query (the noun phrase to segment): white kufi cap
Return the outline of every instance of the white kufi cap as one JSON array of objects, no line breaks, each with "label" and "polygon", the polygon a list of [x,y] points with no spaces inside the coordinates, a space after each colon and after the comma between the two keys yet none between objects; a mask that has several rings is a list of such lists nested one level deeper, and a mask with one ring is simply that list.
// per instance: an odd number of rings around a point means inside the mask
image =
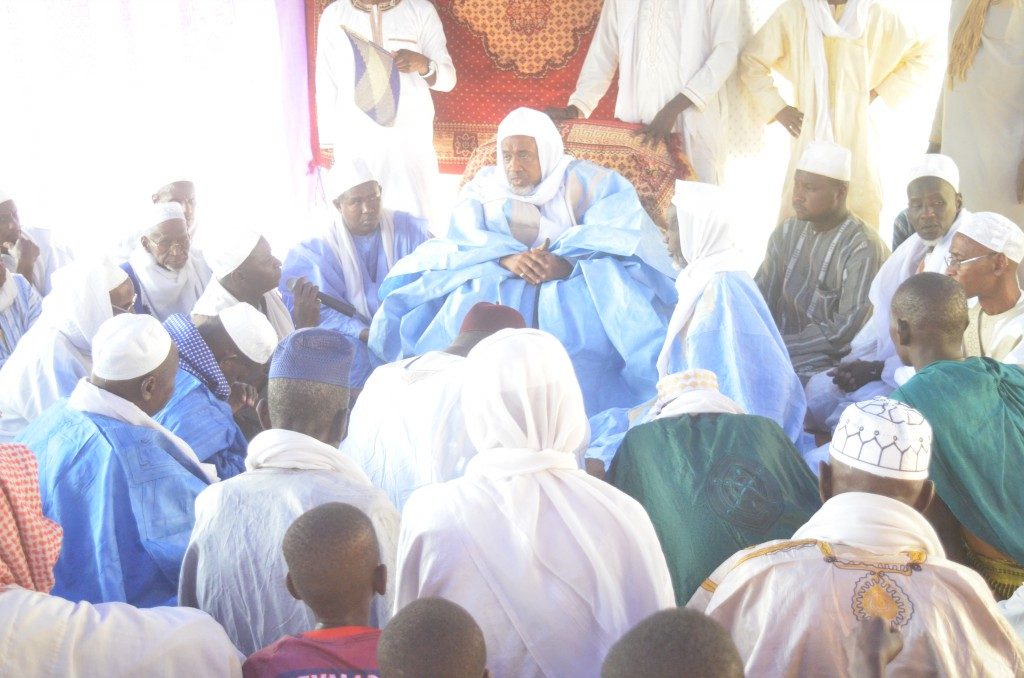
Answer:
[{"label": "white kufi cap", "polygon": [[245,229],[217,233],[207,241],[203,250],[203,254],[212,272],[215,279],[219,280],[227,276],[240,266],[254,250],[262,236],[257,232]]},{"label": "white kufi cap", "polygon": [[854,403],[845,409],[834,432],[829,448],[831,458],[846,465],[877,476],[907,480],[922,480],[927,478],[932,446],[932,428],[921,413],[908,405],[882,396],[876,396],[870,400]]},{"label": "white kufi cap", "polygon": [[796,169],[846,182],[850,182],[851,176],[852,156],[850,151],[844,147],[831,142],[819,141],[813,141],[808,144],[801,157]]},{"label": "white kufi cap", "polygon": [[337,158],[333,166],[329,171],[325,179],[324,188],[327,200],[332,202],[348,190],[365,183],[377,180],[362,158]]},{"label": "white kufi cap", "polygon": [[179,203],[173,202],[153,203],[150,209],[150,217],[149,224],[151,228],[155,228],[160,225],[168,221],[175,220],[180,220],[185,221],[185,215],[183,209]]},{"label": "white kufi cap", "polygon": [[137,378],[151,373],[167,359],[173,344],[169,334],[160,322],[150,315],[125,313],[113,317],[102,324],[92,340],[93,375],[106,380],[123,381]]},{"label": "white kufi cap", "polygon": [[266,316],[248,303],[238,303],[219,312],[218,316],[228,335],[240,351],[249,359],[258,364],[265,364],[270,360],[278,343],[278,335]]},{"label": "white kufi cap", "polygon": [[955,192],[960,193],[960,172],[955,162],[948,156],[940,154],[926,154],[921,159],[911,170],[907,180],[908,184],[920,178],[927,177],[934,177],[944,180],[952,186]]},{"label": "white kufi cap", "polygon": [[991,212],[980,212],[970,214],[956,232],[975,241],[994,252],[1001,253],[1013,262],[1020,263],[1024,257],[1024,234],[1018,226],[1007,218],[999,214]]}]

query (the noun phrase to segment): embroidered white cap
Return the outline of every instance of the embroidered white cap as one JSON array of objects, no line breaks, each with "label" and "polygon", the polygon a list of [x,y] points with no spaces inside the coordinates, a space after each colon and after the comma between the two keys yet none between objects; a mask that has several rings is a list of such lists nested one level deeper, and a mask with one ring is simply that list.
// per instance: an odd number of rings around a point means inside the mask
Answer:
[{"label": "embroidered white cap", "polygon": [[960,173],[958,167],[951,157],[941,154],[925,154],[921,159],[911,170],[907,180],[908,184],[920,178],[927,177],[935,177],[943,180],[950,184],[958,194],[960,189]]},{"label": "embroidered white cap", "polygon": [[829,445],[829,452],[832,459],[865,472],[884,477],[908,480],[922,480],[927,478],[932,446],[932,428],[921,413],[908,405],[882,396],[877,396],[869,400],[855,403],[844,409]]},{"label": "embroidered white cap", "polygon": [[203,250],[203,254],[212,271],[214,279],[220,280],[234,271],[246,260],[256,247],[262,237],[260,233],[246,229],[241,229],[230,231],[221,231],[210,237]]},{"label": "embroidered white cap", "polygon": [[665,376],[657,382],[658,400],[665,400],[687,391],[700,390],[719,391],[716,373],[703,369],[691,369],[685,371]]},{"label": "embroidered white cap", "polygon": [[326,175],[324,186],[325,194],[328,201],[332,202],[347,191],[362,184],[377,180],[363,159],[357,158],[336,158],[335,163]]},{"label": "embroidered white cap", "polygon": [[243,302],[229,307],[219,312],[218,316],[228,335],[239,350],[249,359],[258,364],[264,364],[269,361],[278,343],[278,335],[266,316],[251,305]]},{"label": "embroidered white cap", "polygon": [[796,169],[846,182],[850,181],[852,173],[852,154],[848,149],[832,142],[818,141],[811,141],[804,151],[797,165]]},{"label": "embroidered white cap", "polygon": [[1007,218],[999,214],[991,212],[980,212],[970,214],[956,233],[966,236],[994,252],[1001,253],[1013,262],[1020,263],[1024,257],[1024,234],[1016,224]]},{"label": "embroidered white cap", "polygon": [[168,221],[177,220],[186,221],[183,209],[179,203],[173,202],[153,203],[150,209],[151,218],[149,219],[150,226],[154,228]]},{"label": "embroidered white cap", "polygon": [[112,381],[123,381],[137,378],[151,373],[167,359],[173,345],[171,338],[161,323],[150,315],[125,313],[113,317],[102,324],[92,340],[93,376]]}]

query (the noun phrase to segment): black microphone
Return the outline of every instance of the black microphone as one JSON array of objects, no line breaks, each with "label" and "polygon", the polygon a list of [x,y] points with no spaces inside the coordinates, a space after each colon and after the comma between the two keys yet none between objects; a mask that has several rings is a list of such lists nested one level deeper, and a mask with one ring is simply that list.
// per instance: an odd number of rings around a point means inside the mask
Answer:
[{"label": "black microphone", "polygon": [[[317,297],[321,304],[346,316],[356,318],[368,324],[370,320],[364,317],[354,306],[343,300],[318,290]],[[300,279],[295,277],[287,279],[285,286],[289,292],[294,292],[294,289]]]}]

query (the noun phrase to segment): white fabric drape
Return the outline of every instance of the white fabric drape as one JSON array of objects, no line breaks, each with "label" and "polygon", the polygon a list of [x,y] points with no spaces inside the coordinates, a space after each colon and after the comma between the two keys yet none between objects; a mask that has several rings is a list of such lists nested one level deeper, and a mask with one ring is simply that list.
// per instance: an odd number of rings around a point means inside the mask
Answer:
[{"label": "white fabric drape", "polygon": [[[573,158],[564,153],[564,144],[560,134],[554,124],[548,116],[536,110],[525,108],[518,108],[509,114],[499,125],[496,136],[497,148],[497,170],[494,174],[495,181],[489,198],[493,200],[504,199],[528,203],[539,207],[550,201],[561,189],[565,173]],[[542,177],[540,182],[529,195],[519,195],[512,190],[504,170],[505,161],[501,143],[510,136],[531,136],[536,142]]]},{"label": "white fabric drape", "polygon": [[825,53],[824,41],[826,37],[839,39],[856,40],[862,37],[867,27],[867,20],[870,7],[874,0],[849,0],[846,4],[844,13],[838,23],[834,18],[831,7],[826,0],[803,0],[807,18],[807,47],[809,60],[814,74],[814,87],[817,105],[814,123],[814,140],[827,141],[835,141],[832,123],[829,68]]},{"label": "white fabric drape", "polygon": [[[337,258],[340,265],[346,288],[346,292],[353,306],[366,318],[372,318],[366,298],[358,255],[350,233],[339,213],[333,208],[334,214],[331,221],[331,226],[323,236]],[[380,209],[380,224],[381,240],[389,271],[394,264],[394,212],[387,209]]]},{"label": "white fabric drape", "polygon": [[349,479],[370,486],[370,480],[358,465],[336,448],[306,436],[282,429],[269,429],[258,434],[250,443],[246,460],[246,469],[250,471],[260,469],[328,470],[346,474]]},{"label": "white fabric drape", "polygon": [[112,393],[99,388],[86,379],[82,379],[68,398],[68,406],[74,410],[102,415],[125,423],[150,429],[159,432],[172,442],[177,449],[200,469],[209,482],[218,482],[215,465],[202,463],[196,454],[188,444],[153,419],[132,403]]},{"label": "white fabric drape", "polygon": [[644,418],[645,422],[691,414],[714,413],[737,414],[746,414],[745,410],[739,404],[717,391],[705,390],[691,390],[676,394],[664,399],[658,399]]},{"label": "white fabric drape", "polygon": [[[211,279],[205,290],[193,308],[192,313],[210,316],[216,316],[220,311],[235,305],[241,303],[215,279]],[[278,290],[272,289],[264,294],[265,314],[273,327],[280,341],[295,330],[293,320]]]},{"label": "white fabric drape", "polygon": [[657,361],[659,377],[665,377],[672,345],[691,320],[695,309],[712,277],[717,273],[745,271],[744,258],[738,253],[733,233],[735,223],[729,201],[729,196],[724,189],[709,184],[681,181],[676,183],[675,203],[677,207],[680,248],[688,266],[678,275],[675,283],[679,298],[668,325],[665,342]]},{"label": "white fabric drape", "polygon": [[153,315],[162,321],[171,315],[177,313],[189,313],[203,292],[211,276],[210,269],[203,260],[191,252],[183,268],[176,271],[160,267],[149,252],[140,245],[133,250],[128,261],[140,282],[142,302],[151,310]]}]

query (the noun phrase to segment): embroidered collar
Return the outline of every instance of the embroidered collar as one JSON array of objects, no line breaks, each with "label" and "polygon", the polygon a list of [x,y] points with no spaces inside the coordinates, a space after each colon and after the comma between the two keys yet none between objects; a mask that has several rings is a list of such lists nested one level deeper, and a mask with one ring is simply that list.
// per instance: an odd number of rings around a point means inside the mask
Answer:
[{"label": "embroidered collar", "polygon": [[[382,12],[389,10],[400,4],[403,0],[384,0],[377,4],[378,8]],[[357,9],[367,12],[372,11],[373,3],[360,0],[351,0],[353,6]]]}]

